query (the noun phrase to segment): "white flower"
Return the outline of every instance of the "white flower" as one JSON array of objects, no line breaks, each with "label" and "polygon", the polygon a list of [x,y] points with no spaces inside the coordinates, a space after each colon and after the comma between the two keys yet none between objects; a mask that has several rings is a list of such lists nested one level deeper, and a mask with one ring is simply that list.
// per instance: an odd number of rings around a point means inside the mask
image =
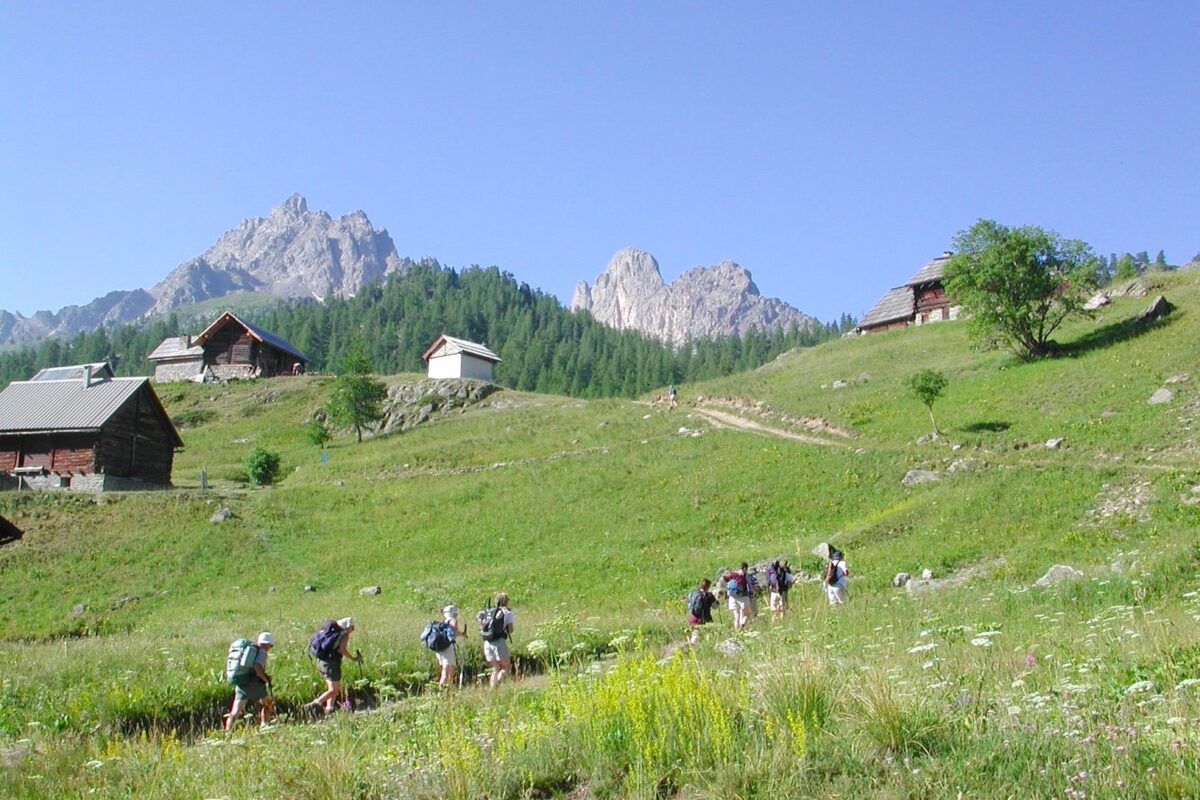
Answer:
[{"label": "white flower", "polygon": [[975,637],[970,642],[973,646],[982,647],[989,647],[993,644],[991,642],[988,638],[982,637]]},{"label": "white flower", "polygon": [[1026,685],[1024,680],[1018,678],[1012,682],[1010,688],[1014,688],[1014,689],[1023,687]]},{"label": "white flower", "polygon": [[909,648],[907,652],[911,654],[927,651],[937,647],[937,642],[930,642],[928,643],[920,644]]},{"label": "white flower", "polygon": [[1200,684],[1200,679],[1194,678],[1190,678],[1181,681],[1176,684],[1176,690],[1188,688]]},{"label": "white flower", "polygon": [[1018,716],[1021,712],[1021,707],[1014,705],[1008,706],[1008,712],[1010,716]]},{"label": "white flower", "polygon": [[93,769],[99,768],[103,766],[103,761],[94,759],[87,762],[85,764],[86,767]]},{"label": "white flower", "polygon": [[547,641],[536,639],[527,643],[526,648],[526,652],[532,656],[538,656],[544,654],[549,648]]},{"label": "white flower", "polygon": [[922,670],[927,670],[935,666],[941,659],[932,659],[925,662],[921,665]]},{"label": "white flower", "polygon": [[1144,680],[1133,683],[1125,689],[1125,695],[1129,696],[1131,695],[1143,693],[1151,691],[1154,687],[1153,681],[1148,680]]}]

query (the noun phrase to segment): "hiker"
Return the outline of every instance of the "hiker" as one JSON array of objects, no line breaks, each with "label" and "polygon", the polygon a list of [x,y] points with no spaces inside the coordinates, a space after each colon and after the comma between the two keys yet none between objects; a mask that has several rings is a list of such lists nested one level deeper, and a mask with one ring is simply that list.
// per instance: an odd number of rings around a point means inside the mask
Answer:
[{"label": "hiker", "polygon": [[848,600],[848,580],[849,570],[841,551],[831,547],[830,552],[830,560],[826,567],[823,581],[825,585],[828,601],[831,606],[843,604]]},{"label": "hiker", "polygon": [[265,671],[268,652],[273,646],[272,633],[264,631],[259,634],[253,643],[246,639],[237,640],[231,646],[227,660],[226,672],[228,680],[236,689],[231,709],[224,717],[224,730],[230,730],[237,719],[253,704],[258,703],[260,724],[266,725],[273,715],[273,698],[270,693],[271,678]]},{"label": "hiker", "polygon": [[443,608],[443,622],[429,622],[420,638],[435,655],[440,668],[438,682],[439,688],[449,688],[453,686],[457,665],[457,638],[466,636],[466,629],[458,621],[458,608],[453,605],[448,605]]},{"label": "hiker", "polygon": [[670,408],[675,408],[677,404],[677,395],[676,388],[672,383],[668,388],[668,403]]},{"label": "hiker", "polygon": [[751,617],[752,586],[748,563],[742,562],[740,569],[723,575],[723,579],[728,597],[728,604],[733,622],[733,628],[735,632],[743,630]]},{"label": "hiker", "polygon": [[692,590],[687,596],[688,624],[692,626],[698,626],[713,623],[712,608],[718,603],[717,599],[710,589],[711,583],[710,579],[705,578],[700,581],[698,588]]},{"label": "hiker", "polygon": [[489,684],[492,689],[497,687],[511,668],[511,657],[507,641],[513,630],[515,615],[509,606],[509,595],[505,592],[499,592],[495,598],[495,607],[489,606],[476,615],[480,625],[484,659],[491,668]]},{"label": "hiker", "polygon": [[769,594],[769,606],[773,621],[780,621],[786,609],[786,594],[791,578],[789,564],[776,560],[767,568],[767,575]]},{"label": "hiker", "polygon": [[[334,711],[341,692],[342,661],[348,654],[348,642],[351,634],[355,629],[354,618],[347,616],[336,621],[327,621],[314,634],[310,642],[309,651],[316,661],[318,674],[326,681],[326,690],[309,703],[304,706],[305,710],[330,712]],[[354,656],[349,656],[353,661],[362,662],[361,654],[356,652]]]}]

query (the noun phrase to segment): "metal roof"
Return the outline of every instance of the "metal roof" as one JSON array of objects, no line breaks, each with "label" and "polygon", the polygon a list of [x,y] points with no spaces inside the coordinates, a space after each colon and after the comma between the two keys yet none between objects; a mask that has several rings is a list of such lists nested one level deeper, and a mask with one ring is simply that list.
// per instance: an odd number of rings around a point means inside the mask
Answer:
[{"label": "metal roof", "polygon": [[864,316],[859,322],[857,327],[861,329],[902,319],[911,319],[914,313],[914,296],[912,288],[907,285],[892,289],[881,298]]},{"label": "metal roof", "polygon": [[940,281],[943,277],[943,273],[944,267],[950,258],[951,254],[942,254],[944,255],[932,259],[913,275],[904,285],[910,287],[934,281]]},{"label": "metal roof", "polygon": [[148,382],[148,377],[116,378],[93,381],[86,389],[81,379],[14,382],[0,392],[0,433],[18,433],[64,431],[92,431],[100,429],[122,406]]},{"label": "metal roof", "polygon": [[191,345],[191,336],[184,335],[165,338],[146,358],[150,360],[163,360],[175,358],[195,358],[203,355],[203,347]]},{"label": "metal roof", "polygon": [[446,349],[443,355],[451,355],[463,352],[494,363],[499,363],[503,360],[495,353],[482,344],[475,343],[462,339],[441,334],[430,346],[423,355],[423,360],[428,361],[437,350],[444,344]]},{"label": "metal roof", "polygon": [[97,363],[46,368],[37,372],[30,380],[34,381],[51,380],[64,380],[69,379],[82,380],[85,368],[91,366],[94,380],[114,377],[109,362],[95,362]]},{"label": "metal roof", "polygon": [[269,344],[294,356],[299,360],[307,364],[311,359],[301,352],[292,344],[280,337],[255,325],[245,322],[227,310],[194,339],[195,345],[203,345],[212,335],[229,321],[233,321],[245,328],[252,336],[262,342]]}]

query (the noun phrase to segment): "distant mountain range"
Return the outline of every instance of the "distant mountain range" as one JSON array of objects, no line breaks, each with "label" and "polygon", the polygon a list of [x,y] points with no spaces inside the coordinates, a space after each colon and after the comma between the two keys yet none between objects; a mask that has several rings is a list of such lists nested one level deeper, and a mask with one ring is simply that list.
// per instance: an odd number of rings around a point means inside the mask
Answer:
[{"label": "distant mountain range", "polygon": [[724,261],[715,266],[692,268],[669,284],[664,282],[657,262],[651,254],[631,247],[618,252],[591,286],[585,282],[578,283],[570,307],[589,311],[601,322],[619,329],[634,329],[676,346],[697,338],[744,334],[752,329],[765,330],[793,327],[804,329],[816,323],[816,319],[777,299],[762,296],[747,270],[732,261]]},{"label": "distant mountain range", "polygon": [[[32,345],[50,336],[67,337],[102,326],[111,327],[234,294],[251,293],[287,297],[347,296],[392,272],[411,268],[413,261],[400,257],[387,230],[375,230],[365,213],[359,210],[335,219],[323,211],[310,211],[304,198],[295,193],[266,216],[245,221],[223,235],[204,253],[179,265],[152,288],[111,292],[85,305],[66,306],[57,312],[42,310],[28,317],[0,309],[0,346]],[[590,311],[599,321],[620,329],[633,328],[675,345],[697,337],[741,334],[748,330],[810,326],[815,320],[777,299],[762,297],[745,269],[731,262],[691,270],[669,285],[664,283],[652,255],[631,248],[619,252],[591,287],[585,281],[577,287],[570,307]]]}]

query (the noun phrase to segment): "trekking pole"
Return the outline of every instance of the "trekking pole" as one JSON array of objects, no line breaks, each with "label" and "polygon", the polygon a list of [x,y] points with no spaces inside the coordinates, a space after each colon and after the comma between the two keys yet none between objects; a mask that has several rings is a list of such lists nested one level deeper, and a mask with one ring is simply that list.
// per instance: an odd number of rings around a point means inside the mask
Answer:
[{"label": "trekking pole", "polygon": [[463,688],[464,682],[465,664],[460,659],[457,638],[454,643],[455,661],[458,666],[458,677],[459,686],[460,692]]}]

